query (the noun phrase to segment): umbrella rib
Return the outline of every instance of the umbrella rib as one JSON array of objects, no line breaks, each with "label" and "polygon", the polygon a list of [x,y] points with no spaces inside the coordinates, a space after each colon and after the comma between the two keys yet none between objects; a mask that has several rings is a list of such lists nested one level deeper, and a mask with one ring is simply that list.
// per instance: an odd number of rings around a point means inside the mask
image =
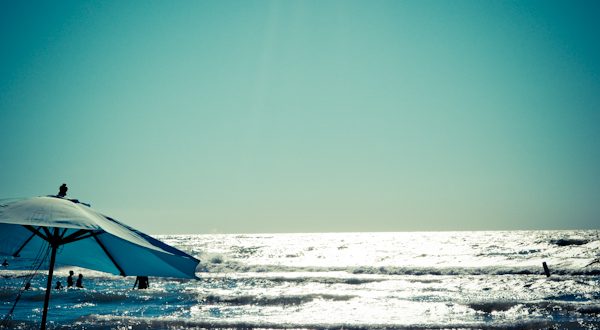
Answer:
[{"label": "umbrella rib", "polygon": [[102,249],[104,252],[112,262],[119,271],[121,276],[126,276],[125,272],[123,270],[117,263],[113,257],[109,252],[101,241],[100,241],[95,233],[91,233],[93,234],[91,235]]},{"label": "umbrella rib", "polygon": [[48,242],[50,242],[49,239],[55,235],[52,235],[47,227],[42,227],[42,228],[46,235]]},{"label": "umbrella rib", "polygon": [[[24,247],[30,242],[32,238],[36,236],[36,233],[34,232],[32,232],[32,235],[27,239],[25,241],[13,255],[13,257],[18,257],[20,252],[21,252]],[[28,227],[27,229],[29,229]],[[39,230],[39,227],[38,228]]]},{"label": "umbrella rib", "polygon": [[[39,231],[39,227],[36,229],[29,225],[24,225],[24,227],[30,231],[44,240],[48,242],[49,242],[49,237],[52,235],[45,236]],[[46,234],[48,234],[50,233],[46,230],[45,230]],[[45,227],[42,227],[42,229],[46,229]]]},{"label": "umbrella rib", "polygon": [[70,243],[77,240],[82,239],[83,239],[82,236],[86,234],[91,232],[90,230],[82,229],[80,229],[64,238],[61,240],[65,243]]},{"label": "umbrella rib", "polygon": [[85,233],[79,236],[71,238],[67,238],[62,241],[64,245],[65,244],[70,243],[85,239],[90,237],[94,237],[95,235],[99,235],[104,233],[102,232],[96,232],[98,233],[92,232],[87,232],[87,234],[85,234]]}]

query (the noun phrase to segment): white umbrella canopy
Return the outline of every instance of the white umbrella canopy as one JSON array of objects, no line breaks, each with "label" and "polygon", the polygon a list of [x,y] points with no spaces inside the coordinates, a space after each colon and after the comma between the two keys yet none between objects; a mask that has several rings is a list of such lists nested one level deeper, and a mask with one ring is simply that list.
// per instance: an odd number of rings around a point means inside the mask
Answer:
[{"label": "white umbrella canopy", "polygon": [[18,199],[0,200],[0,255],[34,257],[43,245],[50,244],[52,249],[47,290],[41,327],[45,328],[46,311],[51,285],[51,278],[57,256],[61,264],[70,265],[126,276],[152,276],[196,279],[195,273],[199,260],[181,251],[98,212],[78,201],[49,196]]},{"label": "white umbrella canopy", "polygon": [[97,212],[83,204],[60,198],[50,197],[35,197],[24,199],[17,199],[0,201],[0,254],[16,256],[34,256],[39,250],[40,244],[46,244],[47,238],[53,236],[51,228],[58,228],[62,247],[58,255],[61,264],[73,265],[125,276],[150,276],[188,278],[195,278],[195,271],[199,261],[193,257],[113,219]]}]

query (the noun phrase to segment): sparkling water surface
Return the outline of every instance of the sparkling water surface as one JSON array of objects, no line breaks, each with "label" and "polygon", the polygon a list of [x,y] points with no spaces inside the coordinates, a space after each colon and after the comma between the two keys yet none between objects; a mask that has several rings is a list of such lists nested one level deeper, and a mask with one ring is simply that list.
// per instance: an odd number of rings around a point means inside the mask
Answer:
[{"label": "sparkling water surface", "polygon": [[[51,328],[113,329],[182,328],[401,329],[437,328],[562,329],[600,329],[600,230],[582,231],[532,231],[296,234],[192,235],[168,235],[156,237],[199,258],[202,262],[197,274],[200,280],[186,280],[150,278],[150,290],[132,290],[135,277],[123,277],[62,265],[54,273],[65,284],[69,269],[84,274],[85,289],[53,290],[48,319]],[[45,270],[32,280],[32,289],[23,293],[7,328],[38,328],[45,289]],[[11,308],[32,260],[8,258],[10,266],[0,271],[0,317],[4,317]],[[553,275],[545,277],[542,266],[545,260]]]}]

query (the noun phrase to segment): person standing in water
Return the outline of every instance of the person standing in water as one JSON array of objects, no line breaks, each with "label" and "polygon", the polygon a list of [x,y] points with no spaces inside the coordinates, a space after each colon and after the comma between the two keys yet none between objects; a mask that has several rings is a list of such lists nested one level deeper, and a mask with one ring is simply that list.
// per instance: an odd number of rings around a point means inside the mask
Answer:
[{"label": "person standing in water", "polygon": [[84,288],[82,283],[83,277],[83,276],[84,275],[80,274],[79,273],[78,278],[76,282],[76,287],[79,288]]},{"label": "person standing in water", "polygon": [[134,284],[134,288],[137,286],[138,289],[148,289],[149,285],[149,280],[147,276],[137,276]]},{"label": "person standing in water", "polygon": [[58,197],[62,198],[66,196],[68,189],[67,185],[64,183],[59,187],[59,191],[57,195]]},{"label": "person standing in water", "polygon": [[73,286],[74,283],[73,278],[74,273],[71,269],[69,272],[69,275],[67,279],[67,286],[68,288]]}]

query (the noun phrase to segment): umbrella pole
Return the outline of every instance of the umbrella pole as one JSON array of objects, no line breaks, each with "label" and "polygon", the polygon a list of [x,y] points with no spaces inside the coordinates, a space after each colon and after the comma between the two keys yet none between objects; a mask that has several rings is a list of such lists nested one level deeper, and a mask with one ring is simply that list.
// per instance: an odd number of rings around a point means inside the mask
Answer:
[{"label": "umbrella pole", "polygon": [[55,244],[51,244],[52,247],[51,254],[47,284],[43,309],[43,313],[42,318],[40,330],[46,330],[46,321],[50,295],[52,288],[52,280],[55,262],[57,249],[58,246]]}]

